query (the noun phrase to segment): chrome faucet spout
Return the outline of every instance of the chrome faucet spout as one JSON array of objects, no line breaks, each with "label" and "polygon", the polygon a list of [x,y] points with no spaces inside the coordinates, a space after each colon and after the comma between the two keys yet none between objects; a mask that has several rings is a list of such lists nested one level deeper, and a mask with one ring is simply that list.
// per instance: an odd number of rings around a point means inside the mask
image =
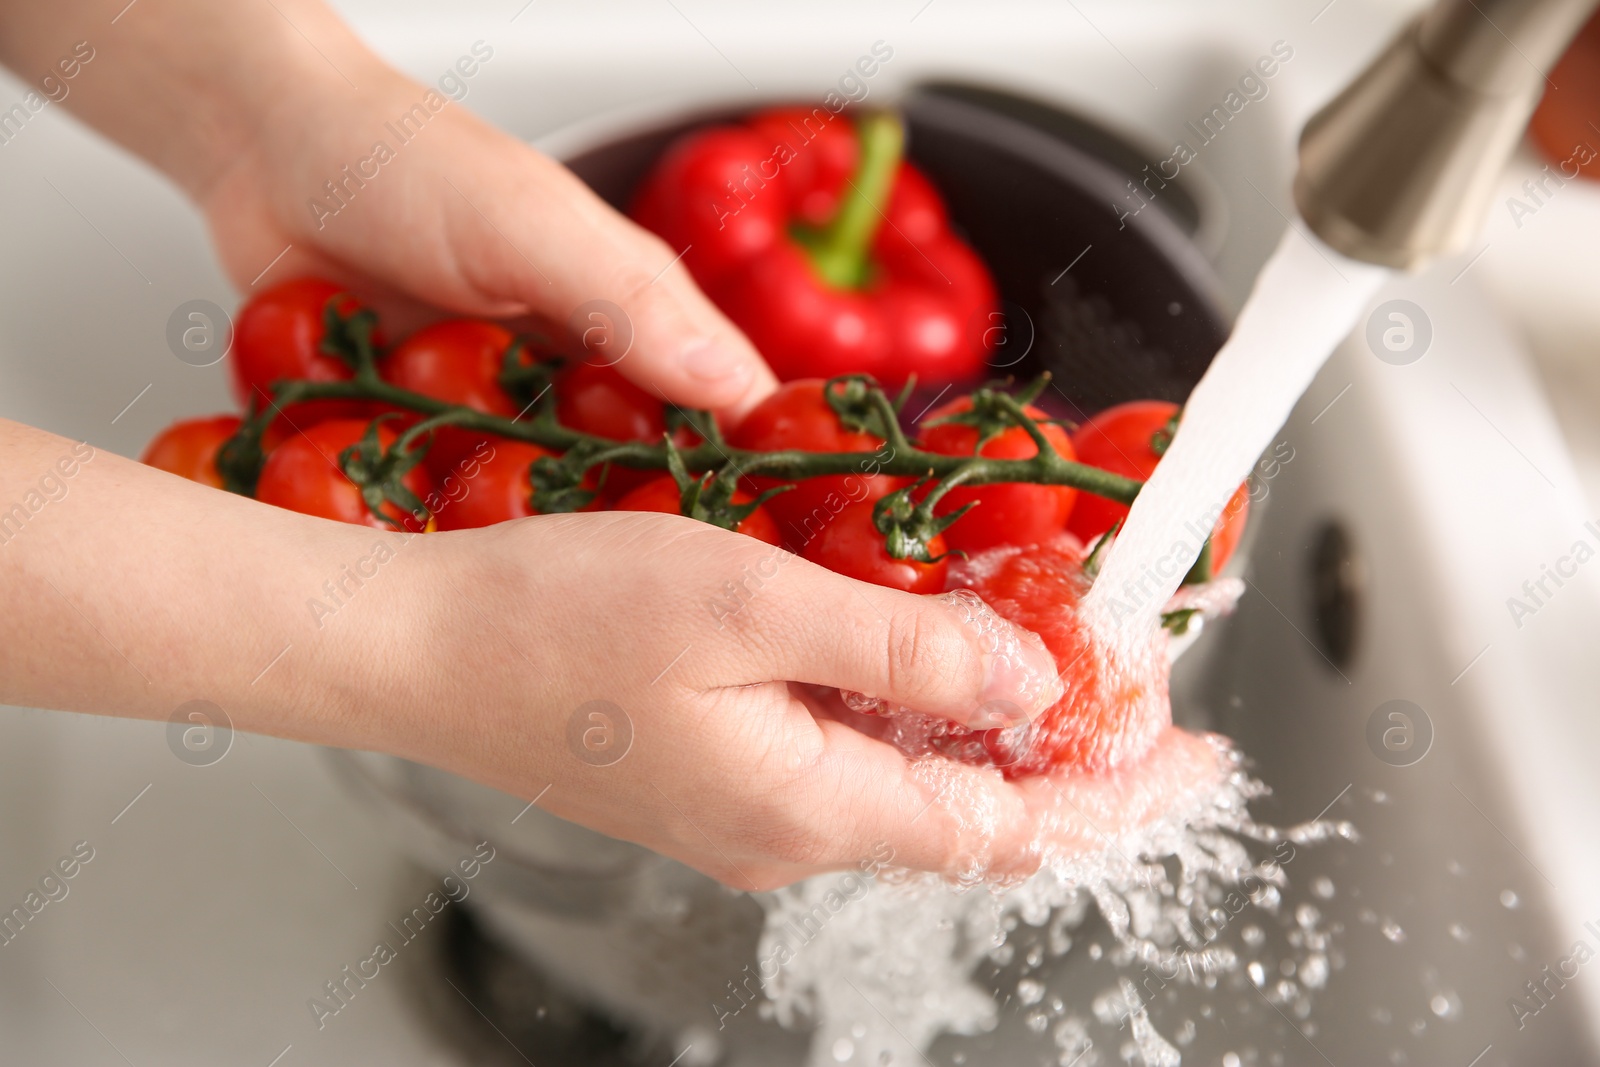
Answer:
[{"label": "chrome faucet spout", "polygon": [[1301,136],[1294,194],[1297,207],[1311,229],[1333,248],[1356,259],[1408,270],[1467,246],[1478,229],[1499,175],[1515,148],[1547,84],[1547,74],[1599,0],[1439,0],[1433,8],[1408,25],[1364,71],[1306,124]]}]

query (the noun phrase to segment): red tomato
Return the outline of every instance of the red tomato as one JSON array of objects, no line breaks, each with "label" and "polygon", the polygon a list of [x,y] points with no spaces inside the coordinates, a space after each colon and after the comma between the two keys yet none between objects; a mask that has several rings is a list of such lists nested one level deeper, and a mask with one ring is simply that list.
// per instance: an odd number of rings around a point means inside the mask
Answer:
[{"label": "red tomato", "polygon": [[[361,305],[342,287],[324,280],[308,278],[285,282],[250,299],[238,313],[230,362],[232,390],[242,407],[253,401],[264,405],[275,382],[289,378],[322,382],[346,380],[354,376],[351,367],[338,357],[320,351],[326,334],[325,315],[330,304],[343,317],[361,310]],[[366,412],[371,406],[355,401],[314,401],[292,407],[284,416],[293,426],[303,428],[323,418],[350,417]]]},{"label": "red tomato", "polygon": [[[567,427],[616,441],[636,441],[658,444],[666,432],[666,409],[663,402],[631,382],[612,366],[579,361],[564,369],[556,381],[557,417]],[[656,472],[613,465],[608,474],[605,488],[608,496],[615,499],[658,476]],[[694,447],[701,439],[687,428],[679,428],[673,435],[674,444],[681,448]]]},{"label": "red tomato", "polygon": [[230,415],[176,421],[148,444],[141,458],[145,464],[215,488],[223,488],[223,480],[215,465],[216,456],[221,445],[239,429],[241,418]]},{"label": "red tomato", "polygon": [[1082,574],[1084,547],[1072,538],[1060,537],[1025,552],[1000,550],[988,557],[976,557],[966,569],[971,578],[971,588],[1002,616],[1040,636],[1061,669],[1065,695],[1028,727],[982,731],[981,740],[991,759],[1009,779],[1065,768],[1098,773],[1131,761],[1145,753],[1171,721],[1165,641],[1156,640],[1131,650],[1103,642],[1075,609],[1088,584]]},{"label": "red tomato", "polygon": [[[910,559],[893,559],[888,553],[883,536],[873,522],[874,502],[862,502],[849,505],[823,527],[802,553],[805,558],[840,574],[879,585],[915,593],[938,593],[944,590],[949,562],[943,558],[933,564]],[[929,553],[939,558],[947,551],[943,538],[937,535],[928,542]]]},{"label": "red tomato", "polygon": [[[1023,546],[1041,543],[1063,531],[1078,492],[1071,487],[1009,482],[970,488],[958,486],[941,498],[935,512],[943,516],[975,500],[978,505],[945,531],[944,536],[952,548],[971,553],[1006,544]],[[920,436],[924,449],[953,457],[978,455],[978,428],[960,423],[946,423],[929,427]],[[1020,427],[1011,427],[982,445],[981,456],[1002,459],[1029,459],[1039,452],[1032,438]],[[1068,433],[1055,424],[1041,424],[1044,435],[1066,460],[1076,458]],[[927,422],[971,410],[971,398],[962,397],[930,412]],[[1045,413],[1029,405],[1025,413],[1038,420],[1049,418]]]},{"label": "red tomato", "polygon": [[[381,363],[382,377],[405,389],[506,419],[519,414],[515,401],[498,385],[505,354],[516,338],[500,325],[476,320],[458,319],[444,321],[425,327],[402,342]],[[455,427],[443,427],[437,432],[425,462],[436,479],[443,478],[484,439],[483,435]]]},{"label": "red tomato", "polygon": [[557,381],[557,414],[561,423],[571,428],[614,440],[659,442],[666,429],[664,403],[623,377],[613,366],[578,361],[563,371]]},{"label": "red tomato", "polygon": [[439,530],[453,530],[482,527],[539,513],[531,505],[532,490],[530,468],[535,459],[553,454],[539,446],[522,442],[498,439],[483,444],[461,459],[452,473],[438,480],[440,503],[434,517]]},{"label": "red tomato", "polygon": [[[1140,480],[1149,479],[1161,457],[1152,446],[1153,437],[1163,432],[1180,407],[1167,401],[1132,401],[1102,411],[1080,427],[1071,437],[1080,462]],[[1128,514],[1128,506],[1085,492],[1080,494],[1066,527],[1085,544],[1104,533]],[[1248,512],[1248,487],[1243,483],[1231,498],[1212,533],[1212,570],[1219,572],[1231,556],[1243,532]]]},{"label": "red tomato", "polygon": [[[396,528],[369,510],[360,490],[346,475],[339,464],[340,453],[363,438],[369,423],[359,419],[337,419],[321,422],[292,437],[272,451],[262,469],[257,489],[258,500],[302,513],[385,530]],[[431,480],[420,464],[402,479],[407,488],[421,500],[426,500],[433,491]],[[402,522],[405,528],[419,533],[425,526],[413,516],[405,514],[391,504],[384,505],[384,514]],[[378,430],[378,440],[385,449],[394,444],[396,432],[383,424]]]},{"label": "red tomato", "polygon": [[[880,452],[885,441],[871,434],[852,430],[843,425],[823,395],[824,380],[812,378],[787,382],[750,412],[729,436],[729,442],[739,448],[766,451],[789,449],[813,452]],[[798,551],[851,502],[874,502],[900,486],[900,479],[871,472],[870,466],[858,474],[824,476],[799,482],[796,488],[773,497],[765,506],[777,521],[787,541]],[[775,479],[751,478],[752,482],[760,491],[782,483]]]},{"label": "red tomato", "polygon": [[[665,475],[650,481],[626,494],[615,506],[614,510],[681,514],[681,492],[674,478]],[[762,505],[757,508],[738,524],[737,532],[773,545],[780,545],[781,539],[777,525]],[[751,494],[736,490],[732,500],[736,504],[748,504],[752,498]]]}]

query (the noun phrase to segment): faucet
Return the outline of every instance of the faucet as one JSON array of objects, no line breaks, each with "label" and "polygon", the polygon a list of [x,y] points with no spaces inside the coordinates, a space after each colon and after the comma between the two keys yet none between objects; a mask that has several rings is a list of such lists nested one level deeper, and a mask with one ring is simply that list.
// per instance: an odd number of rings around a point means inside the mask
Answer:
[{"label": "faucet", "polygon": [[1499,175],[1519,141],[1547,82],[1546,75],[1594,8],[1598,0],[1439,0],[1411,24],[1349,85],[1310,119],[1301,134],[1294,200],[1305,222],[1327,244],[1350,258],[1410,270],[1435,257],[1464,249],[1479,229]]}]

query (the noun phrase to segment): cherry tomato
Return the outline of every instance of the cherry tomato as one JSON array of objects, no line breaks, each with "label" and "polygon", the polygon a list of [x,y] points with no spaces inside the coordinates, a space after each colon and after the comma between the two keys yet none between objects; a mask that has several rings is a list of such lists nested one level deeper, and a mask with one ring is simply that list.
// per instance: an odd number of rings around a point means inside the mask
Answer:
[{"label": "cherry tomato", "polygon": [[[873,517],[874,501],[848,505],[821,528],[820,533],[807,544],[802,556],[842,575],[884,586],[915,593],[938,593],[944,590],[949,562],[943,558],[932,564],[910,559],[894,559],[889,556],[883,536],[876,528]],[[936,535],[928,544],[929,552],[937,558],[947,552],[943,537]]]},{"label": "cherry tomato", "polygon": [[[812,378],[788,382],[754,408],[729,436],[729,442],[739,448],[769,451],[787,449],[815,452],[870,452],[889,458],[881,438],[845,427],[823,396],[824,380]],[[798,551],[851,502],[874,502],[898,488],[902,480],[877,473],[871,464],[860,473],[818,477],[799,482],[797,488],[775,496],[764,505],[778,523],[788,543]],[[774,479],[751,478],[758,491],[783,483]]]},{"label": "cherry tomato", "polygon": [[[322,382],[346,380],[354,376],[351,367],[343,360],[320,350],[327,333],[325,315],[331,305],[339,315],[347,317],[362,309],[360,303],[343,288],[325,280],[306,278],[282,283],[250,299],[238,313],[230,362],[232,389],[240,405],[265,404],[273,384],[281,380],[298,379]],[[284,416],[294,426],[302,429],[323,418],[360,416],[374,407],[358,401],[323,401],[294,405]]]},{"label": "cherry tomato", "polygon": [[[1158,434],[1164,434],[1170,421],[1179,412],[1179,405],[1164,401],[1131,401],[1102,411],[1084,424],[1071,436],[1079,461],[1118,474],[1143,480],[1153,473],[1161,457],[1152,444]],[[1104,533],[1128,514],[1128,506],[1085,492],[1080,494],[1066,527],[1085,544]],[[1227,504],[1212,533],[1212,569],[1219,572],[1231,556],[1243,532],[1248,512],[1248,485],[1242,484]]]},{"label": "cherry tomato", "polygon": [[[631,382],[612,366],[578,361],[563,370],[556,382],[558,420],[565,426],[612,440],[660,443],[667,429],[666,410],[664,403]],[[605,491],[610,498],[616,499],[658,476],[656,472],[612,465],[606,480]],[[674,445],[689,449],[699,443],[701,438],[685,427],[679,427],[673,434]]]},{"label": "cherry tomato", "polygon": [[[681,492],[674,478],[666,476],[657,478],[634,489],[616,503],[615,510],[681,514]],[[782,542],[778,527],[764,506],[759,506],[737,525],[737,532],[776,546]],[[747,504],[753,499],[750,493],[735,491],[733,498],[733,504]]]},{"label": "cherry tomato", "polygon": [[[977,506],[946,530],[943,537],[952,548],[971,553],[1002,545],[1036,545],[1063,531],[1078,492],[1070,487],[1015,483],[1003,483],[969,488],[960,485],[941,498],[935,512],[942,516],[975,501]],[[1038,454],[1037,445],[1023,428],[1010,427],[978,448],[978,428],[962,423],[948,422],[926,428],[921,435],[922,448],[945,455],[968,456],[977,454],[996,459],[1029,459]],[[1058,425],[1040,422],[1044,435],[1066,460],[1076,458],[1069,435]],[[935,409],[927,418],[928,423],[972,409],[971,399],[964,397]],[[1030,406],[1023,410],[1036,420],[1048,419],[1046,413]]]},{"label": "cherry tomato", "polygon": [[451,474],[437,480],[440,502],[434,517],[438,530],[453,530],[482,527],[537,514],[531,503],[532,491],[530,468],[535,459],[553,454],[539,446],[522,442],[498,439],[483,442],[461,460]]},{"label": "cherry tomato", "polygon": [[[380,371],[386,380],[405,389],[496,416],[509,418],[518,415],[517,405],[498,383],[506,352],[515,341],[514,335],[499,325],[478,320],[458,319],[439,322],[421,329],[401,343],[382,361]],[[437,481],[447,475],[486,438],[469,430],[446,426],[438,430],[425,462]]]},{"label": "cherry tomato", "polygon": [[[369,423],[360,419],[337,419],[321,422],[284,441],[266,458],[257,487],[258,500],[306,514],[386,530],[396,528],[370,511],[358,486],[348,478],[338,463],[342,452],[365,436]],[[420,464],[407,473],[402,482],[422,501],[433,493],[432,481]],[[391,504],[384,504],[384,513],[414,532],[423,531],[425,524]],[[395,430],[380,424],[377,439],[386,450],[396,440]]]},{"label": "cherry tomato", "polygon": [[1030,726],[982,731],[979,737],[989,757],[1009,779],[1065,768],[1075,771],[1101,772],[1139,758],[1171,722],[1165,641],[1156,640],[1131,648],[1104,642],[1076,608],[1088,585],[1082,573],[1084,547],[1072,538],[1060,537],[1024,552],[1002,550],[975,557],[964,567],[972,589],[1002,616],[1040,636],[1060,667],[1065,694]]},{"label": "cherry tomato", "polygon": [[215,488],[223,488],[223,480],[215,465],[216,456],[221,445],[239,429],[241,418],[230,415],[177,421],[157,435],[147,446],[141,458],[145,464]]}]

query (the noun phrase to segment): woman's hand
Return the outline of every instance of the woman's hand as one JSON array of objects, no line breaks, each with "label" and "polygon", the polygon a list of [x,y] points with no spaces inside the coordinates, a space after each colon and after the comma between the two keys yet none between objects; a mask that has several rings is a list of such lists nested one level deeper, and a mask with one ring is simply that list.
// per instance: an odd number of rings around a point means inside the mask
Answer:
[{"label": "woman's hand", "polygon": [[[1028,645],[1022,669],[991,661],[977,635],[943,602],[851,581],[761,542],[676,516],[613,513],[541,517],[458,534],[423,536],[411,549],[428,597],[417,602],[413,661],[376,705],[390,708],[379,744],[531,800],[555,814],[665,853],[738,888],[765,888],[892,851],[895,865],[953,873],[972,864],[971,848],[1026,851],[1029,817],[1022,793],[988,773],[948,763],[941,783],[919,775],[897,750],[826,716],[836,688],[860,691],[971,724],[989,707],[1012,705],[1032,716],[1060,696],[1053,662],[1042,646]],[[969,841],[939,798],[940,791],[965,794],[995,817],[991,834]]]},{"label": "woman's hand", "polygon": [[[742,334],[700,292],[672,249],[607,206],[565,168],[476,118],[465,106],[399,74],[368,50],[320,0],[276,0],[269,4],[218,4],[210,0],[148,0],[123,12],[109,38],[103,5],[95,0],[58,0],[50,5],[0,4],[0,60],[26,78],[45,70],[80,37],[97,48],[76,79],[64,105],[168,173],[203,208],[226,270],[243,293],[306,273],[335,278],[376,302],[390,322],[424,304],[457,314],[498,317],[534,314],[567,326],[582,306],[598,300],[620,307],[631,325],[632,345],[617,368],[640,385],[677,404],[741,415],[775,387],[775,378]],[[611,325],[584,317],[583,328]]]},{"label": "woman's hand", "polygon": [[[741,415],[775,387],[775,378],[740,331],[701,293],[678,260],[680,253],[614,211],[564,167],[478,119],[458,103],[445,103],[406,144],[391,132],[398,117],[429,113],[419,102],[444,97],[369,62],[361,95],[328,89],[333,103],[306,104],[316,118],[276,112],[257,130],[243,156],[204,195],[202,205],[227,268],[242,290],[288,247],[262,284],[305,274],[334,277],[378,298],[396,295],[458,313],[491,317],[542,316],[580,333],[598,326],[608,347],[597,355],[642,386],[678,404]],[[380,166],[372,160],[376,143],[393,150],[393,158]],[[611,307],[623,309],[624,323],[613,323]],[[595,301],[608,310],[580,314]]]},{"label": "woman's hand", "polygon": [[[947,872],[967,867],[969,847],[993,848],[1003,862],[1025,862],[1033,828],[1024,792],[989,772],[947,764],[948,780],[936,786],[895,749],[816,712],[836,688],[856,690],[972,724],[997,700],[1034,715],[1061,694],[1053,663],[1042,645],[1031,646],[1020,667],[991,662],[977,636],[943,602],[848,580],[759,541],[674,515],[603,513],[533,517],[472,531],[411,535],[316,519],[182,480],[151,468],[0,419],[0,500],[26,500],[47,473],[51,503],[0,530],[0,584],[20,609],[0,616],[0,703],[165,719],[193,699],[215,703],[239,730],[398,755],[462,774],[595,829],[647,845],[741,888],[768,887],[893,851],[894,864]],[[596,700],[632,738],[621,757],[585,732]],[[941,801],[959,797],[965,811],[989,810],[993,826],[974,843]]]}]

